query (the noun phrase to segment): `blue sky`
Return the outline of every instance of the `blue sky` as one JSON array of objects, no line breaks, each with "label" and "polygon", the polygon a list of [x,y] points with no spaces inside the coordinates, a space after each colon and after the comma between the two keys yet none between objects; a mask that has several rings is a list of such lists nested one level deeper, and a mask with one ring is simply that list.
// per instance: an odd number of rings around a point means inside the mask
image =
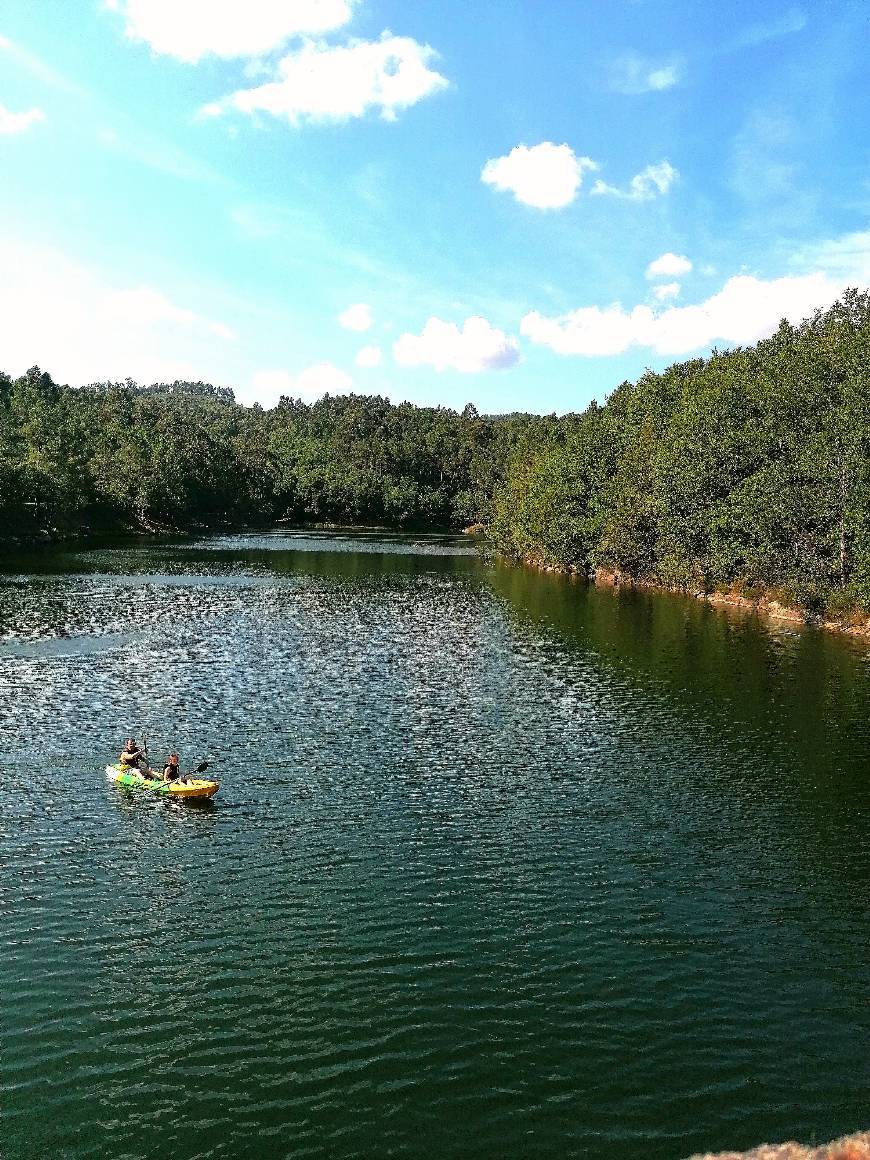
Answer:
[{"label": "blue sky", "polygon": [[412,5],[380,0],[0,0],[0,367],[15,375],[37,362],[61,381],[198,378],[233,387],[241,400],[272,405],[283,392],[307,399],[348,390],[489,412],[578,410],[644,370],[761,338],[784,316],[797,321],[850,286],[870,284],[870,89],[867,64],[870,8],[863,2],[706,4],[693,0],[419,0]]}]

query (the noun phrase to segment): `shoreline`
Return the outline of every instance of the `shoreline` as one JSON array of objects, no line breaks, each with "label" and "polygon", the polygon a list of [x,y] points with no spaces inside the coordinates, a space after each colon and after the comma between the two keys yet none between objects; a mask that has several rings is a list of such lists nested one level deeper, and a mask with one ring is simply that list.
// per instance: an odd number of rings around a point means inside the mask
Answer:
[{"label": "shoreline", "polygon": [[124,540],[135,542],[146,542],[150,540],[181,539],[232,532],[262,532],[272,530],[280,531],[288,527],[310,531],[338,532],[343,531],[410,535],[423,534],[442,536],[461,536],[463,530],[429,526],[337,523],[333,521],[282,518],[277,520],[259,521],[216,521],[205,523],[193,523],[184,526],[162,525],[124,525],[96,528],[83,526],[75,529],[46,528],[14,534],[0,534],[0,555],[63,547],[97,545],[105,541]]},{"label": "shoreline", "polygon": [[[46,529],[15,535],[0,535],[0,556],[57,547],[97,545],[107,540],[125,539],[140,543],[155,539],[181,539],[224,532],[262,531],[288,525],[303,529],[328,531],[353,530],[392,533],[421,533],[463,535],[475,540],[486,538],[483,525],[475,524],[458,530],[343,524],[328,521],[284,520],[257,522],[217,520],[209,523],[195,523],[184,527],[170,526],[122,526],[111,528]],[[689,597],[717,608],[734,610],[769,618],[800,627],[808,627],[848,636],[856,640],[870,641],[870,617],[858,622],[814,616],[767,593],[752,597],[733,591],[706,591],[629,576],[614,569],[598,567],[590,572],[580,566],[554,564],[533,556],[517,557],[497,552],[504,558],[536,571],[578,577],[598,588],[624,588]]]},{"label": "shoreline", "polygon": [[794,1141],[778,1144],[763,1144],[745,1151],[733,1150],[711,1153],[695,1154],[688,1160],[870,1160],[870,1131],[860,1131],[821,1145],[803,1145]]},{"label": "shoreline", "polygon": [[855,639],[870,641],[870,618],[857,623],[829,618],[815,617],[766,593],[762,593],[756,597],[748,597],[737,592],[696,590],[628,576],[611,569],[599,567],[590,572],[576,566],[550,564],[532,557],[522,557],[520,563],[534,570],[581,577],[597,588],[627,588],[689,597],[721,609],[732,609],[793,624],[798,627],[813,628],[849,636]]}]

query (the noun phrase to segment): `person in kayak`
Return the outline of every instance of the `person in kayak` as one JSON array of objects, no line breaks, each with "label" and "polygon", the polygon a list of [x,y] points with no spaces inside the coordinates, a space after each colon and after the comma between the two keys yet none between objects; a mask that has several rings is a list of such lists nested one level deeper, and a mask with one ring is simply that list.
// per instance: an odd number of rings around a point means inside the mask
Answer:
[{"label": "person in kayak", "polygon": [[125,769],[134,770],[145,776],[150,772],[145,751],[137,745],[133,737],[128,738],[120,755],[120,763]]},{"label": "person in kayak", "polygon": [[167,782],[181,779],[181,773],[179,765],[179,758],[178,754],[173,752],[169,755],[163,769],[163,780]]}]

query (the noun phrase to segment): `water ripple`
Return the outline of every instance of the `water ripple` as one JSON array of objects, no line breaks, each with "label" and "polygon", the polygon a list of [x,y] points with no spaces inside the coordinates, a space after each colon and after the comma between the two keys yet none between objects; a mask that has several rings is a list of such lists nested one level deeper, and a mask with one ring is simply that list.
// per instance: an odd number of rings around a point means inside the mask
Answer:
[{"label": "water ripple", "polygon": [[[0,579],[0,853],[0,965],[4,977],[3,1160],[54,1154],[73,1157],[667,1156],[765,1138],[834,1137],[866,1119],[868,1006],[867,671],[863,656],[809,636],[771,637],[684,602],[591,592],[565,581],[498,569],[461,542],[341,532],[283,533],[79,553]],[[203,810],[117,790],[101,770],[127,732],[147,733],[153,754],[177,746],[190,764],[207,754],[222,780],[221,794]]]}]

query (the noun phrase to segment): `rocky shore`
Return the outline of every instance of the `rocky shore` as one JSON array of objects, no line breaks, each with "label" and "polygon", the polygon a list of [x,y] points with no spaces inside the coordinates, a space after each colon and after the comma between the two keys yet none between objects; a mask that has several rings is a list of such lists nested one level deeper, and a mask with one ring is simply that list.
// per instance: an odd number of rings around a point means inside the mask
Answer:
[{"label": "rocky shore", "polygon": [[764,1144],[745,1152],[731,1151],[692,1156],[689,1160],[870,1160],[870,1132],[860,1132],[821,1146],[805,1146],[795,1142],[790,1142],[774,1145]]},{"label": "rocky shore", "polygon": [[589,573],[577,567],[554,565],[532,558],[525,558],[522,563],[537,570],[581,576],[598,587],[617,588],[634,588],[689,596],[717,607],[739,610],[802,626],[808,626],[870,640],[870,620],[852,620],[815,617],[768,594],[749,596],[736,592],[708,592],[663,584],[633,577],[600,567]]}]

